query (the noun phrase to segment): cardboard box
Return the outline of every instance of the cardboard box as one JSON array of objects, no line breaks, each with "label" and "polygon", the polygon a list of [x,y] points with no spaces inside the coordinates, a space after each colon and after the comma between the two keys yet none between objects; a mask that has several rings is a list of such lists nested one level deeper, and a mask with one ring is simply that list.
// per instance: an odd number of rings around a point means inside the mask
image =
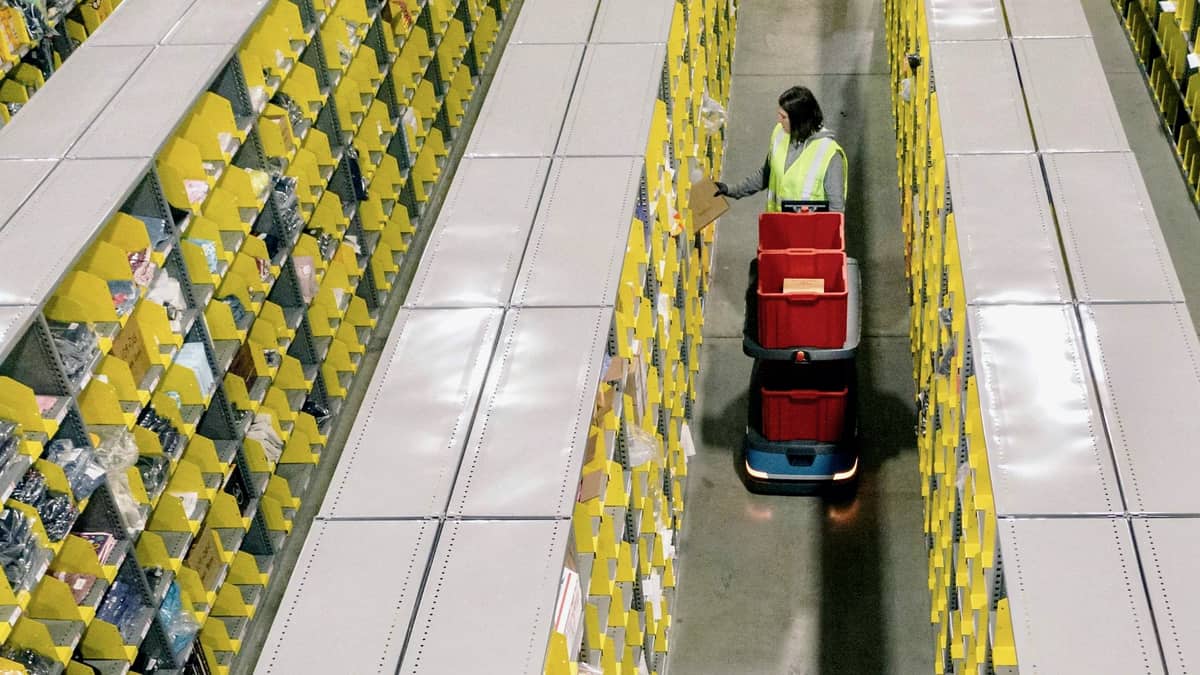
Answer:
[{"label": "cardboard box", "polygon": [[691,233],[695,234],[712,223],[729,210],[728,200],[723,196],[716,196],[717,188],[714,182],[708,179],[704,179],[693,184],[691,190],[689,206],[693,216]]},{"label": "cardboard box", "polygon": [[822,278],[784,278],[782,292],[785,294],[820,294],[825,292],[825,280]]}]

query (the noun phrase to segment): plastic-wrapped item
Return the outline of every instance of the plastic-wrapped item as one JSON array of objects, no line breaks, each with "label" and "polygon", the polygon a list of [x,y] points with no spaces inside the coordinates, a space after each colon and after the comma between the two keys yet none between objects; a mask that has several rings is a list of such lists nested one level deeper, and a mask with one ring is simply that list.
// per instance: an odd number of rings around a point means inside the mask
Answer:
[{"label": "plastic-wrapped item", "polygon": [[124,428],[103,437],[95,452],[96,460],[104,467],[108,474],[108,484],[126,528],[133,534],[144,528],[145,520],[133,495],[126,471],[134,466],[139,456],[138,447],[131,433]]},{"label": "plastic-wrapped item", "polygon": [[314,261],[311,256],[294,256],[293,261],[300,288],[305,304],[311,303],[318,290],[315,278],[315,270]]},{"label": "plastic-wrapped item", "polygon": [[0,648],[0,656],[8,660],[22,665],[28,675],[52,675],[58,670],[59,666],[54,660],[31,649],[22,648],[11,645]]},{"label": "plastic-wrapped item", "polygon": [[215,379],[203,344],[196,342],[185,342],[176,357],[176,364],[189,368],[196,376],[200,391],[209,394],[215,389]]},{"label": "plastic-wrapped item", "polygon": [[186,440],[170,420],[158,414],[152,405],[148,405],[139,416],[137,423],[140,426],[156,433],[164,454],[175,459],[180,455]]},{"label": "plastic-wrapped item", "polygon": [[636,425],[629,425],[627,433],[627,452],[630,467],[637,467],[653,460],[659,452],[659,443],[657,437]]},{"label": "plastic-wrapped item", "polygon": [[99,346],[95,333],[84,323],[62,323],[50,321],[49,326],[52,338],[65,368],[68,377],[72,382],[79,383],[88,373],[99,352]]},{"label": "plastic-wrapped item", "polygon": [[127,256],[133,276],[134,283],[143,287],[147,286],[152,282],[156,269],[156,267],[151,257],[151,249],[131,252]]},{"label": "plastic-wrapped item", "polygon": [[[167,310],[169,319],[176,320],[179,314],[187,305],[181,283],[169,274],[162,274],[155,279],[147,295],[149,299],[163,306]],[[175,331],[180,333],[179,326],[172,326]]]},{"label": "plastic-wrapped item", "polygon": [[257,441],[262,445],[265,455],[273,462],[277,462],[282,453],[284,444],[281,438],[275,430],[268,415],[262,414],[256,414],[246,436]]},{"label": "plastic-wrapped item", "polygon": [[36,507],[46,496],[48,490],[45,476],[36,468],[30,467],[15,487],[11,496],[14,500]]},{"label": "plastic-wrapped item", "polygon": [[61,494],[48,493],[47,497],[38,505],[38,511],[50,542],[60,542],[70,531],[79,514],[78,510],[67,495]]},{"label": "plastic-wrapped item", "polygon": [[0,419],[0,471],[11,460],[18,450],[20,445],[20,438],[18,434],[18,428],[15,423],[5,420]]},{"label": "plastic-wrapped item", "polygon": [[124,316],[128,314],[133,310],[138,298],[138,288],[132,281],[118,280],[109,280],[107,284],[112,297],[114,307],[118,316]]},{"label": "plastic-wrapped item", "polygon": [[157,250],[170,239],[167,222],[163,219],[157,217],[145,216],[136,216],[146,227],[149,240],[153,249]]},{"label": "plastic-wrapped item", "polygon": [[320,404],[311,399],[306,399],[302,407],[301,411],[310,415],[315,419],[319,430],[323,433],[327,433],[328,427],[332,418],[331,412],[328,407]]},{"label": "plastic-wrapped item", "polygon": [[116,626],[126,642],[135,642],[140,636],[136,634],[140,627],[137,621],[142,606],[139,592],[135,587],[124,580],[117,578],[109,589],[96,613],[96,617]]},{"label": "plastic-wrapped item", "polygon": [[94,451],[89,447],[78,447],[71,439],[59,439],[50,443],[46,449],[46,458],[62,468],[71,486],[73,495],[78,502],[89,497],[105,478],[105,469],[96,461]]},{"label": "plastic-wrapped item", "polygon": [[8,583],[14,589],[28,588],[32,585],[30,576],[44,555],[37,543],[32,522],[25,514],[16,509],[6,509],[0,516],[0,564],[3,568]]},{"label": "plastic-wrapped item", "polygon": [[170,461],[166,455],[139,455],[136,465],[146,490],[151,495],[158,494],[164,485],[168,476]]},{"label": "plastic-wrapped item", "polygon": [[200,628],[199,624],[193,615],[183,607],[181,593],[177,584],[173,580],[169,587],[165,598],[159,610],[159,616],[170,640],[172,652],[177,655],[190,643]]}]

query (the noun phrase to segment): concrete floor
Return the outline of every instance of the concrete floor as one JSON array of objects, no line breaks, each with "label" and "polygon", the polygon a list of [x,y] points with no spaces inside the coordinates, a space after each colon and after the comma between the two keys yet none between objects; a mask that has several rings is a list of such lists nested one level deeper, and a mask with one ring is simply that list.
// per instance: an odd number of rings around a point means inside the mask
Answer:
[{"label": "concrete floor", "polygon": [[[726,181],[737,180],[762,165],[780,91],[796,83],[811,87],[848,153],[851,177],[847,219],[849,253],[863,262],[865,334],[860,359],[860,431],[863,447],[863,474],[858,497],[852,504],[829,504],[817,498],[756,496],[746,491],[733,471],[745,421],[750,360],[740,352],[745,266],[756,250],[756,219],[764,201],[761,195],[736,202],[721,224],[716,255],[715,291],[708,302],[698,418],[693,427],[698,451],[691,467],[670,671],[678,675],[916,675],[933,671],[933,651],[913,425],[912,388],[893,135],[881,3],[876,0],[756,0],[742,3],[734,75]],[[1083,0],[1114,98],[1149,191],[1194,318],[1200,314],[1200,220],[1110,0]]]}]

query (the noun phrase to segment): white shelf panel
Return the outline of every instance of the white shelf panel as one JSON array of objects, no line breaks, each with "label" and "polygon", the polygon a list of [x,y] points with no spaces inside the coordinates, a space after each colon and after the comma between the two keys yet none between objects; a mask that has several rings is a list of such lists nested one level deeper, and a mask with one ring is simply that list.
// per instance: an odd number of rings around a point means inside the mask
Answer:
[{"label": "white shelf panel", "polygon": [[[572,157],[592,157],[603,156],[642,157],[646,155],[654,109],[653,103],[661,86],[666,50],[665,45],[593,45],[588,47],[558,146],[557,155]],[[645,101],[639,105],[631,101]]]},{"label": "white shelf panel", "polygon": [[176,45],[219,44],[239,44],[264,11],[270,4],[269,0],[199,0],[166,35],[162,43]]},{"label": "white shelf panel", "polygon": [[665,43],[669,38],[674,11],[677,4],[674,0],[605,0],[600,6],[592,33],[591,42],[595,44],[640,43]]},{"label": "white shelf panel", "polygon": [[1149,590],[1151,607],[1155,615],[1168,671],[1172,673],[1192,673],[1200,660],[1200,604],[1196,600],[1200,595],[1200,586],[1196,574],[1196,560],[1200,559],[1200,518],[1171,518],[1167,519],[1133,519],[1134,538],[1137,542],[1143,571]]},{"label": "white shelf panel", "polygon": [[1195,413],[1195,403],[1200,400],[1200,344],[1185,304],[1082,305],[1080,313],[1092,368],[1096,378],[1128,508],[1130,512],[1157,514],[1182,513],[1200,514],[1200,493],[1195,488],[1195,477],[1200,475],[1200,455],[1196,452],[1193,439],[1200,438],[1200,420]]},{"label": "white shelf panel", "polygon": [[0,278],[0,305],[40,304],[102,228],[136,187],[149,165],[148,159],[68,160],[61,161],[0,232],[0,256],[6,261],[5,272]]},{"label": "white shelf panel", "polygon": [[1099,406],[1095,395],[1074,308],[1068,305],[974,307],[968,310],[969,330],[997,514],[1007,515],[1120,514],[1124,511]]},{"label": "white shelf panel", "polygon": [[1164,672],[1128,521],[1121,519],[1090,518],[1086,519],[1001,519],[999,527],[1005,578],[1010,600],[1017,656],[1021,672],[1061,675],[1093,675],[1097,673],[1113,673],[1157,675]]},{"label": "white shelf panel", "polygon": [[583,45],[511,45],[506,48],[498,70],[484,103],[466,151],[466,156],[545,157],[553,154],[577,77],[584,50]]},{"label": "white shelf panel", "polygon": [[[1044,39],[1014,40],[1013,44],[1028,105],[1029,114],[1040,152],[1116,151],[1129,151],[1128,143],[1099,58],[1092,40],[1088,38],[1048,38]],[[939,73],[939,91],[943,90]]]},{"label": "white shelf panel", "polygon": [[587,44],[596,15],[598,0],[526,0],[522,6],[508,44]]},{"label": "white shelf panel", "polygon": [[406,306],[424,307],[505,306],[511,296],[549,170],[549,158],[465,158],[460,164],[406,299]]},{"label": "white shelf panel", "polygon": [[[1005,304],[1066,303],[1072,301],[1071,291],[1038,158],[1032,154],[1001,154],[997,155],[960,155],[947,158],[948,181],[953,205],[966,296],[968,304]],[[1018,191],[1024,196],[1018,200],[1012,199],[1010,189]],[[1007,186],[1005,190],[996,190],[997,185]]]},{"label": "white shelf panel", "polygon": [[437,533],[437,521],[333,522],[314,522],[254,671],[260,675],[293,675],[297,673],[393,673],[398,666]]},{"label": "white shelf panel", "polygon": [[1003,8],[1000,0],[925,0],[929,36],[930,42],[994,40],[1006,39],[1008,35]]},{"label": "white shelf panel", "polygon": [[570,525],[568,521],[450,521],[444,525],[399,675],[458,675],[481,672],[509,675],[541,675],[565,558]]},{"label": "white shelf panel", "polygon": [[11,352],[16,346],[38,315],[38,307],[33,305],[21,305],[19,306],[0,306],[0,363],[7,359]]},{"label": "white shelf panel", "polygon": [[[1007,40],[970,42],[936,43],[931,46],[932,60],[936,73],[944,146],[946,155],[1015,152],[1030,153],[1035,149],[1011,47]],[[981,119],[989,120],[987,124],[980,124]]]},{"label": "white shelf panel", "polygon": [[1066,253],[1078,298],[1082,302],[1183,302],[1184,296],[1141,173],[1132,153],[1047,153],[1043,157]]},{"label": "white shelf panel", "polygon": [[502,313],[500,309],[405,310],[400,311],[342,456],[320,512],[320,518],[339,519],[426,517],[444,514],[466,442],[467,435],[500,328]]},{"label": "white shelf panel", "polygon": [[512,297],[512,304],[522,306],[610,306],[614,304],[643,172],[644,158],[570,158],[555,160],[533,229]]},{"label": "white shelf panel", "polygon": [[1004,0],[1012,38],[1088,37],[1092,35],[1082,4],[1077,0],[1064,0],[1053,2],[1042,0]]},{"label": "white shelf panel", "polygon": [[25,161],[6,159],[0,159],[0,185],[5,186],[0,192],[0,232],[2,232],[9,220],[20,208],[58,164],[57,160],[41,160]]},{"label": "white shelf panel", "polygon": [[46,83],[14,119],[0,131],[0,157],[24,159],[64,158],[74,144],[144,61],[154,48],[147,46],[99,46],[89,39]]},{"label": "white shelf panel", "polygon": [[215,48],[211,46],[160,46],[153,51],[82,136],[68,155],[75,158],[154,157],[159,150],[228,60],[233,45],[223,48]]},{"label": "white shelf panel", "polygon": [[476,415],[449,509],[451,516],[480,517],[571,517],[600,373],[612,319],[612,308],[526,309],[509,309]]},{"label": "white shelf panel", "polygon": [[104,46],[156,46],[178,22],[181,17],[196,3],[204,4],[215,0],[124,0],[109,19],[103,22],[94,34],[89,37],[86,43]]}]

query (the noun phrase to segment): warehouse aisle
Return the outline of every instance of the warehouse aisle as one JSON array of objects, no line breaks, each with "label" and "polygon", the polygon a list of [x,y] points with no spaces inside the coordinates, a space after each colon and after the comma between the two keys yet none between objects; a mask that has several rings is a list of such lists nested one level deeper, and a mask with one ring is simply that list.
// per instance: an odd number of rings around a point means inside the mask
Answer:
[{"label": "warehouse aisle", "polygon": [[862,483],[857,501],[834,507],[817,498],[749,495],[734,472],[734,457],[744,428],[750,360],[741,353],[740,334],[744,307],[745,269],[756,248],[756,219],[764,204],[763,195],[740,201],[722,221],[716,253],[715,293],[708,300],[699,407],[693,426],[698,452],[690,468],[688,518],[684,528],[677,624],[673,634],[671,672],[678,675],[909,674],[933,672],[925,561],[913,425],[912,388],[893,129],[881,6],[876,0],[759,0],[741,3],[725,181],[737,180],[762,165],[780,91],[796,83],[811,87],[848,154],[851,169],[847,229],[850,254],[863,262],[865,335],[860,357],[860,432],[864,443]]}]

